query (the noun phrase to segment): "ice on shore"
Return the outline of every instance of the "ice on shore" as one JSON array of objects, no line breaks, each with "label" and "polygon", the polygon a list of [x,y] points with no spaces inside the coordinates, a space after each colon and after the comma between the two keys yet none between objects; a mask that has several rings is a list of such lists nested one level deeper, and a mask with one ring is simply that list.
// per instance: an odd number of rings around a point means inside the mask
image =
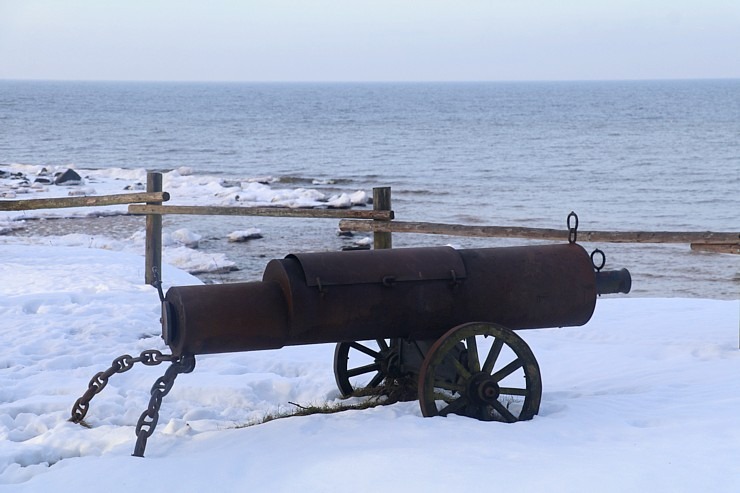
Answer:
[{"label": "ice on shore", "polygon": [[[365,205],[369,199],[364,191],[346,192],[330,196],[318,189],[298,188],[282,188],[278,186],[279,180],[269,177],[246,178],[242,180],[225,180],[219,177],[194,174],[190,167],[180,167],[163,174],[163,189],[171,194],[169,205],[255,206],[270,207],[307,208],[329,207],[346,208]],[[0,199],[19,199],[63,197],[73,195],[105,195],[141,191],[146,181],[146,169],[120,169],[77,170],[86,185],[42,185],[33,181],[36,176],[54,176],[74,167],[70,165],[58,166],[45,166],[14,164],[2,164],[0,170]],[[184,229],[173,231],[165,230],[163,235],[164,261],[191,273],[220,272],[236,269],[235,264],[223,254],[206,254],[194,251],[199,245],[202,236]],[[11,211],[0,210],[0,236],[23,228],[23,221],[32,219],[126,214],[128,205],[115,206]],[[65,245],[81,245],[104,242],[111,250],[143,251],[144,239],[142,233],[137,233],[124,242],[98,237],[91,239],[86,235],[68,235],[61,237],[47,237],[42,241]],[[233,233],[228,237],[229,241],[244,241],[256,238],[260,231],[248,231],[244,234]]]},{"label": "ice on shore", "polygon": [[[269,177],[245,178],[241,180],[225,180],[219,177],[194,174],[191,168],[181,167],[163,174],[163,189],[170,193],[169,205],[252,206],[303,208],[337,207],[345,208],[367,205],[368,197],[365,191],[349,191],[328,195],[320,190],[312,188],[285,188],[277,186],[280,181]],[[9,164],[0,166],[0,199],[35,198],[62,197],[72,195],[105,195],[141,191],[146,183],[146,169],[124,169],[76,170],[82,176],[85,188],[79,184],[65,185],[42,185],[33,181],[39,174],[52,175],[63,172],[73,166],[47,166]],[[0,211],[0,227],[13,220],[44,217],[79,217],[99,214],[103,209],[106,214],[127,212],[127,205],[116,206],[18,211]],[[316,184],[329,184],[334,182],[328,181]]]}]

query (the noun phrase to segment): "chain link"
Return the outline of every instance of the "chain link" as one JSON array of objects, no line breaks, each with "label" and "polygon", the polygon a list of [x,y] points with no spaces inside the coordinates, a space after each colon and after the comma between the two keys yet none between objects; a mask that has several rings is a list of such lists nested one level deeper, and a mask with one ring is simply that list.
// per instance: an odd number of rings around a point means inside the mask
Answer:
[{"label": "chain link", "polygon": [[569,243],[574,245],[577,241],[578,217],[575,212],[570,212],[567,217],[567,225],[569,233]]},{"label": "chain link", "polygon": [[[593,267],[596,272],[600,272],[605,265],[606,261],[606,257],[605,253],[601,250],[597,248],[590,255]],[[596,257],[600,257],[600,262],[597,262]]]},{"label": "chain link", "polygon": [[153,385],[151,391],[151,396],[148,407],[141,415],[136,426],[136,431],[137,441],[132,455],[138,457],[143,457],[148,438],[152,435],[159,419],[159,412],[163,399],[170,391],[178,374],[183,373],[189,373],[193,371],[195,367],[195,359],[193,355],[185,355],[173,361],[162,377],[158,378]]},{"label": "chain link", "polygon": [[122,373],[131,369],[135,363],[141,362],[148,366],[157,365],[166,361],[175,361],[177,357],[170,355],[166,355],[157,350],[148,350],[141,353],[139,357],[135,358],[127,354],[125,354],[115,359],[107,370],[95,374],[90,381],[86,391],[74,404],[71,413],[70,421],[74,423],[81,423],[89,410],[90,402],[94,396],[102,391],[106,386],[111,376],[117,373]]}]

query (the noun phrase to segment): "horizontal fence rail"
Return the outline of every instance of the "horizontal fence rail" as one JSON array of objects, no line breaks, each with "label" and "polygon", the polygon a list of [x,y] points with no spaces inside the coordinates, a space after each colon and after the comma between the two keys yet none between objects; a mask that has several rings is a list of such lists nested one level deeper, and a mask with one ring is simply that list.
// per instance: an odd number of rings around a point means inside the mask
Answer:
[{"label": "horizontal fence rail", "polygon": [[0,211],[17,211],[47,209],[102,206],[119,205],[148,202],[161,202],[168,201],[170,197],[168,192],[139,192],[132,193],[96,196],[83,196],[52,198],[16,200],[0,200]]},{"label": "horizontal fence rail", "polygon": [[131,204],[128,209],[129,214],[142,215],[154,214],[158,215],[171,214],[194,215],[220,215],[243,216],[262,216],[308,218],[326,218],[339,219],[343,218],[368,219],[383,221],[390,221],[394,216],[393,211],[333,209],[301,208],[269,207],[239,207],[217,206],[184,206],[162,205],[151,205]]},{"label": "horizontal fence rail", "polygon": [[[394,222],[379,222],[347,219],[339,221],[339,231],[376,232],[433,234],[456,236],[481,237],[516,238],[540,240],[567,241],[569,237],[569,231],[543,228],[488,226],[463,225],[438,223],[392,221]],[[586,231],[578,230],[577,240],[585,242],[624,243],[674,243],[691,244],[692,248],[703,250],[736,253],[740,252],[740,232],[618,232],[606,231]]]}]

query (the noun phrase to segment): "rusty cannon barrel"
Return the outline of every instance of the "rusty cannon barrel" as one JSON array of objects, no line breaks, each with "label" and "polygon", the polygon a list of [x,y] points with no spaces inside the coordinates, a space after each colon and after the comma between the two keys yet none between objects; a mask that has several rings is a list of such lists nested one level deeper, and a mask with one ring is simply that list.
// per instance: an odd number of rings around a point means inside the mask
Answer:
[{"label": "rusty cannon barrel", "polygon": [[433,340],[457,325],[473,321],[486,321],[504,325],[514,330],[583,325],[591,318],[598,294],[630,291],[628,271],[595,272],[591,258],[579,244],[570,244],[499,248],[461,249],[442,247],[295,254],[268,262],[261,282],[173,287],[168,290],[163,305],[163,337],[175,355],[217,353],[279,348],[283,346],[390,338]]}]

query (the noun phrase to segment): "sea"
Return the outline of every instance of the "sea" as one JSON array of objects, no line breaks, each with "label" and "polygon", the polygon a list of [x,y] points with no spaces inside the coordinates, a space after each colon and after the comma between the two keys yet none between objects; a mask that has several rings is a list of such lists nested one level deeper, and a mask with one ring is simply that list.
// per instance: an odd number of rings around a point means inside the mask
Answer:
[{"label": "sea", "polygon": [[[214,176],[224,181],[263,181],[273,187],[327,194],[364,191],[371,197],[373,187],[390,187],[396,220],[476,225],[519,226],[565,229],[568,213],[577,212],[581,230],[616,231],[695,231],[740,232],[740,80],[416,83],[231,83],[2,81],[0,85],[0,168],[16,163],[98,170],[104,169],[189,170],[196,176]],[[196,216],[165,216],[165,228],[185,228],[202,236],[200,250],[223,253],[237,265],[235,271],[201,274],[206,283],[258,280],[267,261],[293,252],[339,250],[355,240],[337,234],[337,220]],[[740,255],[693,251],[685,244],[583,244],[588,251],[598,248],[606,252],[607,269],[629,268],[633,278],[632,296],[740,299]],[[125,238],[143,225],[142,218],[121,217],[32,223],[10,234],[43,236],[79,230]],[[467,248],[537,244],[530,240],[461,237],[394,233],[393,247],[444,245]],[[243,243],[227,242],[228,232],[258,227],[263,238]]]}]

